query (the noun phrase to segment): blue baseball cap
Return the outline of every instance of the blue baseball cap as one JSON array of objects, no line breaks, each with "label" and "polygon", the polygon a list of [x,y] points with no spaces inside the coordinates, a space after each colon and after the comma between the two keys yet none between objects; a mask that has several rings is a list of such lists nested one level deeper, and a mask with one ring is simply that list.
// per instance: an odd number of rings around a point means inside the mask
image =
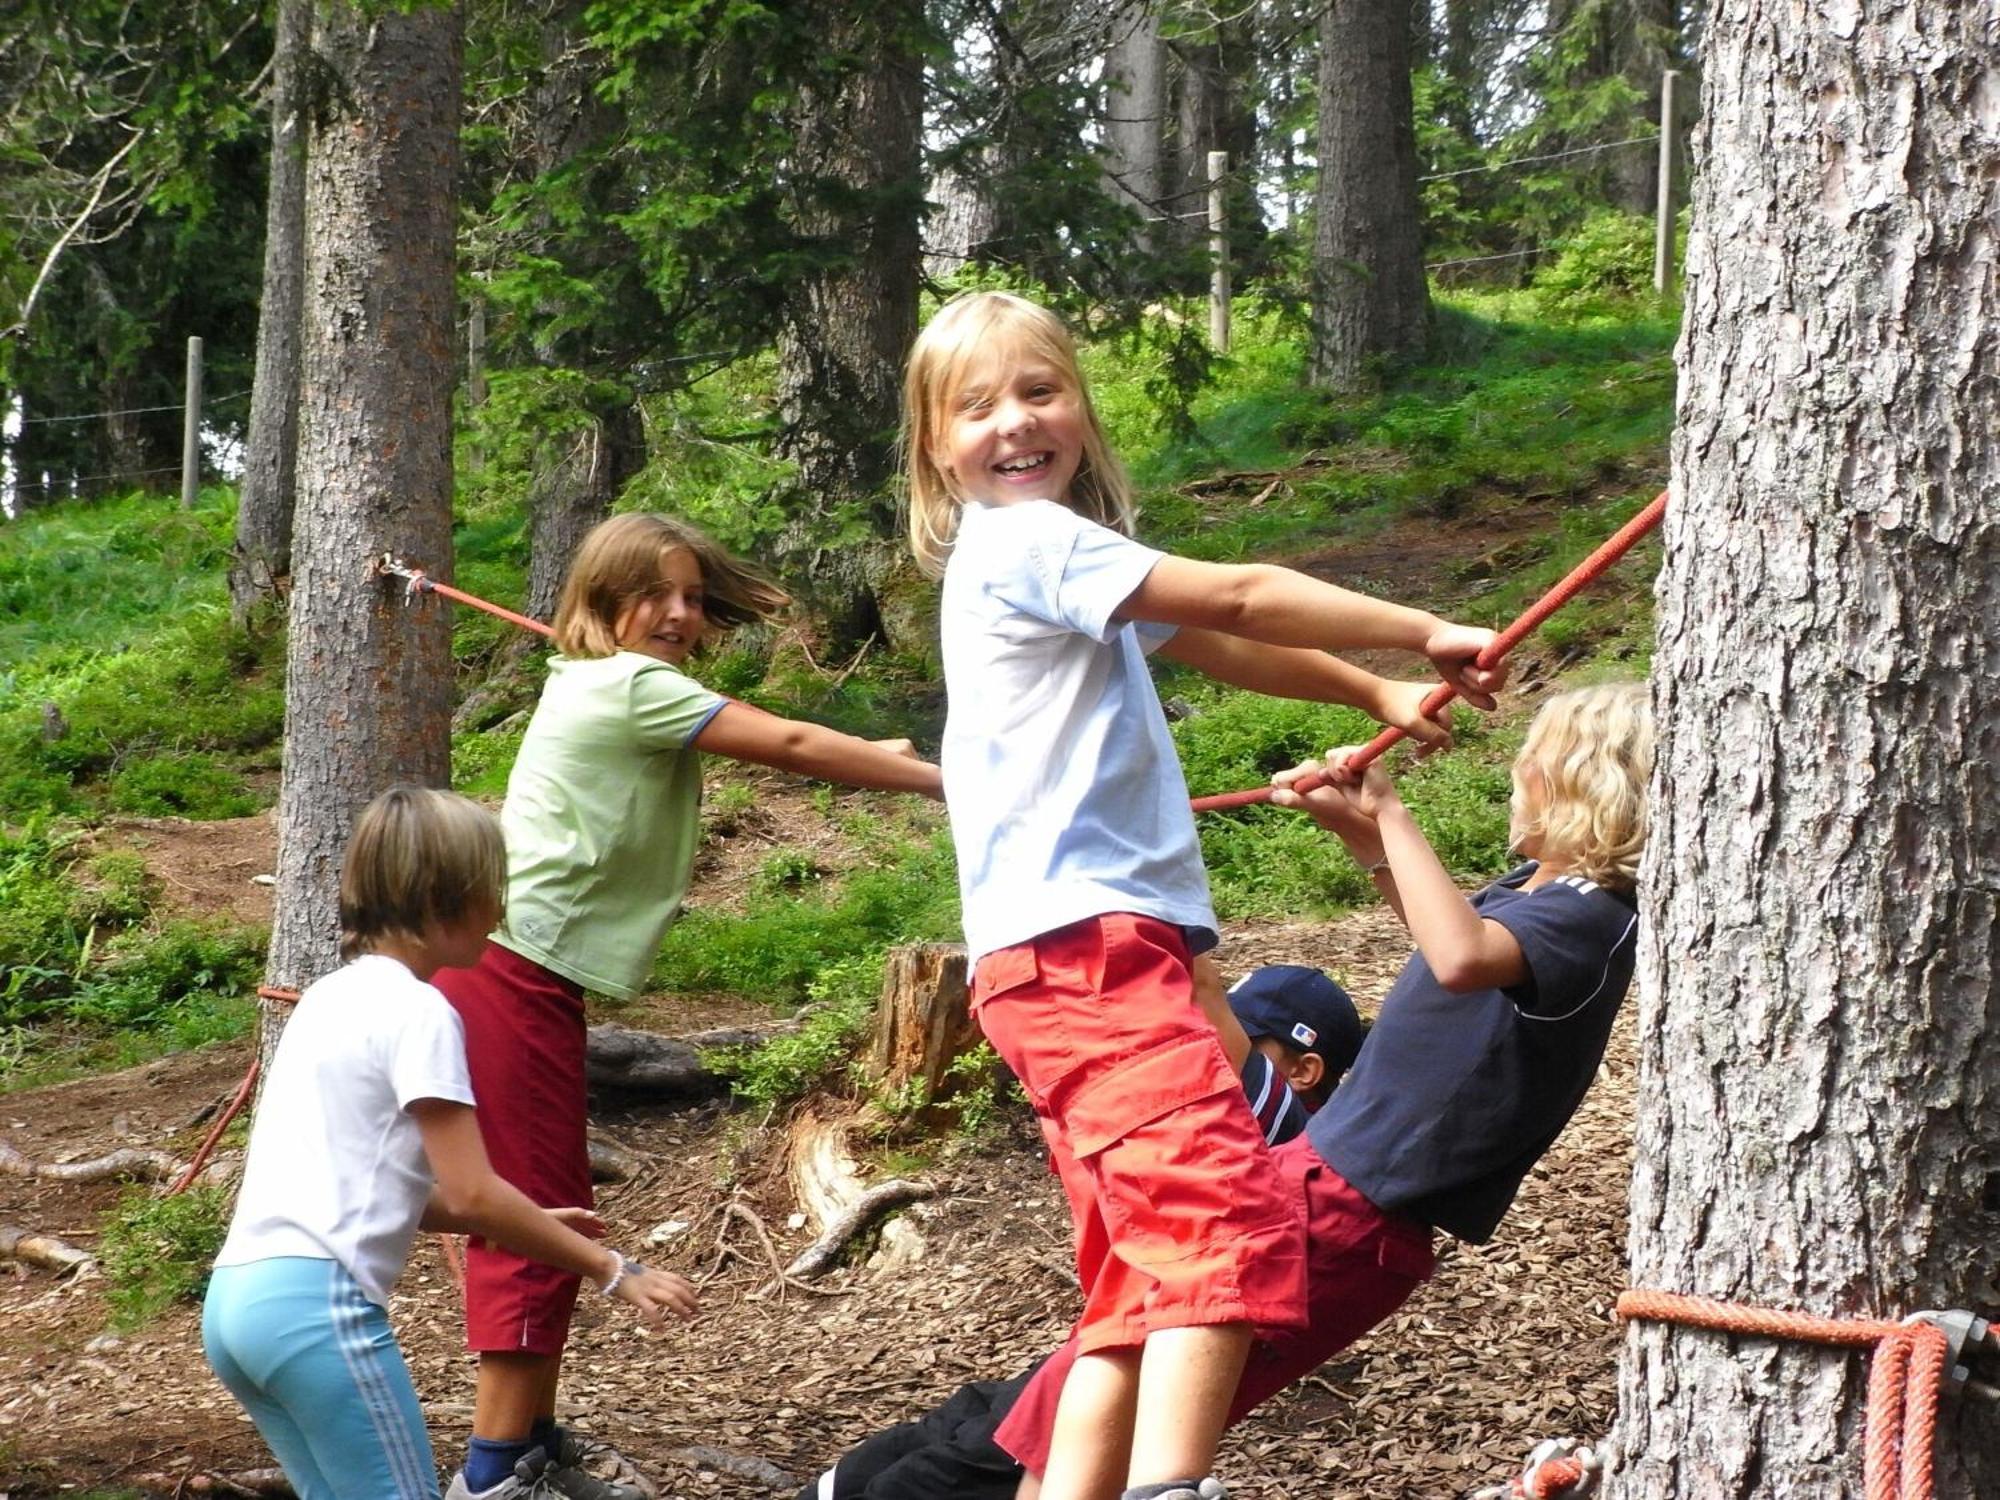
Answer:
[{"label": "blue baseball cap", "polygon": [[1354,1062],[1366,1033],[1352,1000],[1342,986],[1318,968],[1295,965],[1271,965],[1250,972],[1228,991],[1228,1002],[1250,1038],[1270,1037],[1299,1051],[1319,1054],[1331,1075],[1343,1074]]}]

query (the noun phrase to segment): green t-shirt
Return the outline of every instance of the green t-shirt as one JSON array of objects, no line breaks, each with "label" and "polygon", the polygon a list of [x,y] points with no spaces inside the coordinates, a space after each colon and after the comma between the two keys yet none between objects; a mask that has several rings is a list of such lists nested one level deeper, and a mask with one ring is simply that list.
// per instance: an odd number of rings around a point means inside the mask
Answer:
[{"label": "green t-shirt", "polygon": [[509,779],[501,820],[509,853],[506,917],[494,941],[589,989],[626,999],[638,994],[686,892],[699,836],[700,757],[689,743],[726,701],[685,676],[678,668],[640,653],[623,651],[602,659],[555,658]]}]

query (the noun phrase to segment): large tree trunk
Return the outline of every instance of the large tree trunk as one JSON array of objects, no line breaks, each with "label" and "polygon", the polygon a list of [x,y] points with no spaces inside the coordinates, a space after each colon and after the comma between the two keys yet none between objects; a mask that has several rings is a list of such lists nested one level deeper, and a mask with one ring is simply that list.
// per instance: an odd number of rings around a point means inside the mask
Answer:
[{"label": "large tree trunk", "polygon": [[301,314],[304,294],[306,133],[304,74],[310,54],[313,0],[278,0],[272,76],[272,130],[266,205],[266,228],[253,386],[235,537],[229,579],[232,615],[242,625],[259,602],[277,597],[278,581],[290,572],[299,433]]},{"label": "large tree trunk", "polygon": [[1420,241],[1407,8],[1398,0],[1334,0],[1322,11],[1319,26],[1319,186],[1313,254],[1313,341],[1310,371],[1315,382],[1335,390],[1351,390],[1362,382],[1372,359],[1415,354],[1425,343],[1429,308]]},{"label": "large tree trunk", "polygon": [[[337,872],[354,816],[367,800],[392,783],[447,784],[451,679],[448,618],[434,600],[405,604],[401,585],[373,572],[384,551],[417,560],[448,577],[451,557],[451,398],[453,389],[454,223],[462,44],[459,11],[435,4],[401,10],[322,0],[316,18],[316,65],[326,80],[308,144],[307,261],[297,521],[288,637],[286,743],[280,800],[277,900],[269,967],[270,983],[296,990],[337,964]],[[266,1010],[265,1056],[282,1028],[282,1011]]]},{"label": "large tree trunk", "polygon": [[[1644,135],[1654,128],[1659,116],[1663,72],[1673,65],[1678,17],[1676,0],[1623,0],[1604,18],[1611,31],[1610,48],[1614,66],[1642,98],[1640,119],[1622,135]],[[1658,149],[1650,145],[1624,148],[1611,154],[1612,201],[1633,215],[1652,215],[1657,207]]]},{"label": "large tree trunk", "polygon": [[[924,20],[917,0],[862,7],[831,0],[822,6],[829,65],[801,89],[796,116],[796,224],[820,260],[792,289],[780,338],[779,406],[784,425],[779,451],[797,464],[793,521],[779,542],[790,582],[803,586],[826,615],[836,644],[854,644],[882,630],[874,589],[896,524],[889,490],[899,412],[901,364],[915,333],[918,288],[922,71],[916,50]],[[871,543],[840,535],[857,519]]]},{"label": "large tree trunk", "polygon": [[[1992,129],[2000,18],[1987,6],[1867,19],[1828,0],[1777,10],[1733,0],[1711,14],[1670,512],[1656,663],[1660,735],[1640,972],[1642,1051],[1630,1248],[1633,1285],[1825,1314],[1891,1317],[1938,1306],[1995,1312],[2000,1212],[2000,980],[1995,943],[2000,807],[2000,351],[1995,225],[2000,223],[2000,150]],[[1620,1375],[1619,1472],[1609,1493],[1662,1499],[1857,1495],[1866,1362],[1850,1353],[1643,1324],[1627,1333]],[[1939,1497],[2000,1495],[2000,1424],[1991,1405],[1946,1404],[1938,1434]]]},{"label": "large tree trunk", "polygon": [[[1128,0],[1112,18],[1110,43],[1104,58],[1105,111],[1103,153],[1111,197],[1149,222],[1159,216],[1165,171],[1164,155],[1168,54],[1156,0]],[[1154,250],[1161,239],[1158,223],[1146,222],[1138,239],[1142,248]]]}]

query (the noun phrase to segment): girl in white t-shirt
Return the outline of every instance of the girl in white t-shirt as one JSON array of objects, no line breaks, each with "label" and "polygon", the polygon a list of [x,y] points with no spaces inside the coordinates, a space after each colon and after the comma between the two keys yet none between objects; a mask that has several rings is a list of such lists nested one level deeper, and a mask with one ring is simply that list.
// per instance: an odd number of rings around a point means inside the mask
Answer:
[{"label": "girl in white t-shirt", "polygon": [[908,363],[904,415],[911,544],[921,566],[943,577],[940,623],[949,707],[941,763],[959,865],[975,1015],[1033,1101],[1071,1205],[1084,1298],[1079,1359],[1061,1397],[1042,1500],[1103,1500],[1124,1485],[1131,1500],[1208,1500],[1222,1489],[1207,1473],[1254,1329],[1299,1326],[1304,1316],[1301,1228],[1213,1031],[1193,1004],[1189,959],[1215,942],[1215,923],[1185,786],[1144,659],[1154,649],[1238,687],[1358,706],[1432,744],[1445,732],[1417,709],[1428,685],[1389,683],[1326,654],[1334,648],[1400,648],[1423,654],[1472,702],[1488,708],[1504,674],[1473,665],[1492,634],[1344,590],[1282,567],[1218,565],[1168,556],[1133,542],[1133,492],[1098,423],[1067,331],[1047,310],[1007,293],[974,293],[949,301],[919,336]]},{"label": "girl in white t-shirt", "polygon": [[459,1019],[428,979],[439,966],[475,960],[500,911],[506,863],[500,828],[478,805],[448,792],[401,786],[379,795],[361,814],[343,860],[340,895],[343,967],[305,990],[279,1042],[254,1123],[237,1209],[206,1295],[202,1338],[212,1367],[253,1418],[301,1500],[436,1500],[437,1478],[420,1408],[384,1307],[418,1230],[481,1234],[595,1282],[654,1321],[695,1312],[694,1288],[676,1274],[650,1270],[589,1238],[605,1228],[588,1209],[543,1210],[491,1171],[476,1122]]}]

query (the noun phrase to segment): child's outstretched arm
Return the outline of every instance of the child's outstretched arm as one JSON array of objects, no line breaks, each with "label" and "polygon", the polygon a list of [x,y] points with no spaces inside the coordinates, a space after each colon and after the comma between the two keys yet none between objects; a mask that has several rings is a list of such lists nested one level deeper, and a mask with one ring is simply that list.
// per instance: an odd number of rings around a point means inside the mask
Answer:
[{"label": "child's outstretched arm", "polygon": [[491,1169],[472,1105],[426,1097],[410,1104],[436,1184],[420,1225],[429,1231],[479,1234],[522,1256],[584,1276],[628,1302],[655,1323],[669,1311],[687,1319],[697,1312],[698,1300],[693,1286],[678,1274],[645,1268],[592,1241],[571,1225],[601,1226],[594,1215],[572,1210],[545,1210]]},{"label": "child's outstretched arm", "polygon": [[1384,724],[1399,728],[1430,751],[1448,748],[1452,741],[1447,723],[1422,714],[1421,705],[1435,684],[1388,680],[1323,651],[1306,648],[1273,646],[1201,627],[1182,627],[1158,652],[1229,685],[1272,696],[1341,704],[1359,709]]},{"label": "child's outstretched arm", "polygon": [[1118,618],[1202,628],[1273,645],[1333,649],[1356,648],[1406,649],[1428,656],[1440,674],[1472,705],[1493,708],[1493,693],[1505,684],[1505,666],[1479,669],[1473,659],[1494,637],[1491,631],[1449,624],[1431,614],[1337,587],[1288,568],[1261,564],[1216,564],[1169,556],[1161,558],[1116,613]]},{"label": "child's outstretched arm", "polygon": [[1377,761],[1357,775],[1344,764],[1353,748],[1329,752],[1326,783],[1306,794],[1292,790],[1290,785],[1304,774],[1322,769],[1313,762],[1274,777],[1273,804],[1303,809],[1344,843],[1357,862],[1372,871],[1378,886],[1397,911],[1440,984],[1452,993],[1513,986],[1528,978],[1527,964],[1516,939],[1502,924],[1480,917],[1453,881],[1400,798],[1391,779]]},{"label": "child's outstretched arm", "polygon": [[907,740],[870,742],[809,722],[791,720],[731,701],[719,709],[692,741],[698,750],[815,778],[870,789],[917,793],[942,798],[940,768],[918,758]]}]

